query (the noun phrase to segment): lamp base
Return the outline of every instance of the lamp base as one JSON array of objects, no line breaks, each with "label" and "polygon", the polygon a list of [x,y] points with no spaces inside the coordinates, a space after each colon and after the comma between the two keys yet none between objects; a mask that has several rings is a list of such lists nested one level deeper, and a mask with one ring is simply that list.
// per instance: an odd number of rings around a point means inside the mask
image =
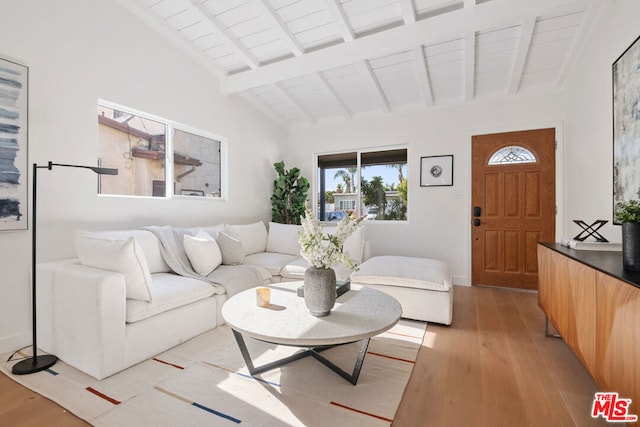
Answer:
[{"label": "lamp base", "polygon": [[42,355],[28,358],[17,363],[12,367],[12,373],[16,375],[21,375],[35,373],[46,369],[52,366],[57,362],[58,358],[54,355]]}]

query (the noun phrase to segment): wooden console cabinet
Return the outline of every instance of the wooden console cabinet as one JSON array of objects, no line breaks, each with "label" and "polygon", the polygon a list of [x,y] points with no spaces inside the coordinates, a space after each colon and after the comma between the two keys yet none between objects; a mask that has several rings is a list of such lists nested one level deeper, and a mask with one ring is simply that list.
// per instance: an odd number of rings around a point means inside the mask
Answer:
[{"label": "wooden console cabinet", "polygon": [[620,252],[590,251],[577,251],[552,243],[540,243],[538,247],[539,279],[539,304],[547,317],[583,364],[602,391],[618,392],[620,397],[633,399],[629,412],[640,416],[640,273],[630,273],[622,270],[622,261]]}]

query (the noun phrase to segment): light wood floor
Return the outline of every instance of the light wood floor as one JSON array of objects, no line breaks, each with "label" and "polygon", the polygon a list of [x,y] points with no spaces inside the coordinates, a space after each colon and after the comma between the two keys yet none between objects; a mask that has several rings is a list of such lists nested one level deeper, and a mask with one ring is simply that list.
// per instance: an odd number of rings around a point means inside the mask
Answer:
[{"label": "light wood floor", "polygon": [[[544,337],[544,317],[537,304],[537,294],[490,288],[473,288],[456,286],[454,294],[454,321],[450,327],[429,324],[414,370],[395,418],[394,427],[445,426],[572,426],[605,425],[603,419],[593,420],[589,414],[596,387],[580,363],[562,340]],[[88,425],[52,402],[0,375],[0,425],[65,427]]]}]

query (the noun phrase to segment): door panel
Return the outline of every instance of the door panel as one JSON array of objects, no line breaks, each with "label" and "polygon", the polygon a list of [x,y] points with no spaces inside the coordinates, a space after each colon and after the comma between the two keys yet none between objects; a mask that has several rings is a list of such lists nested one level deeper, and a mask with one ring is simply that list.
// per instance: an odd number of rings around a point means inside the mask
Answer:
[{"label": "door panel", "polygon": [[[537,289],[537,241],[553,241],[555,237],[555,129],[538,130],[474,136],[472,140],[472,206],[480,207],[479,225],[472,225],[472,284],[479,285],[498,286]],[[499,150],[512,146],[523,147],[535,155],[535,162],[523,163],[512,163],[506,162],[493,165],[488,164],[490,157]]]}]

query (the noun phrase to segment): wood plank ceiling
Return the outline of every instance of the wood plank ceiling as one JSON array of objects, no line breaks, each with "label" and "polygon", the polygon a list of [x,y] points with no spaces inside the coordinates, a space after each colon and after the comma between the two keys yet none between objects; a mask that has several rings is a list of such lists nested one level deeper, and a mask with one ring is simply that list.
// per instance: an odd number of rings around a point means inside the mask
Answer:
[{"label": "wood plank ceiling", "polygon": [[223,92],[240,94],[285,126],[307,125],[330,120],[342,120],[498,98],[545,90],[561,90],[566,81],[569,69],[594,16],[599,0],[117,0],[208,69],[219,80]]}]

